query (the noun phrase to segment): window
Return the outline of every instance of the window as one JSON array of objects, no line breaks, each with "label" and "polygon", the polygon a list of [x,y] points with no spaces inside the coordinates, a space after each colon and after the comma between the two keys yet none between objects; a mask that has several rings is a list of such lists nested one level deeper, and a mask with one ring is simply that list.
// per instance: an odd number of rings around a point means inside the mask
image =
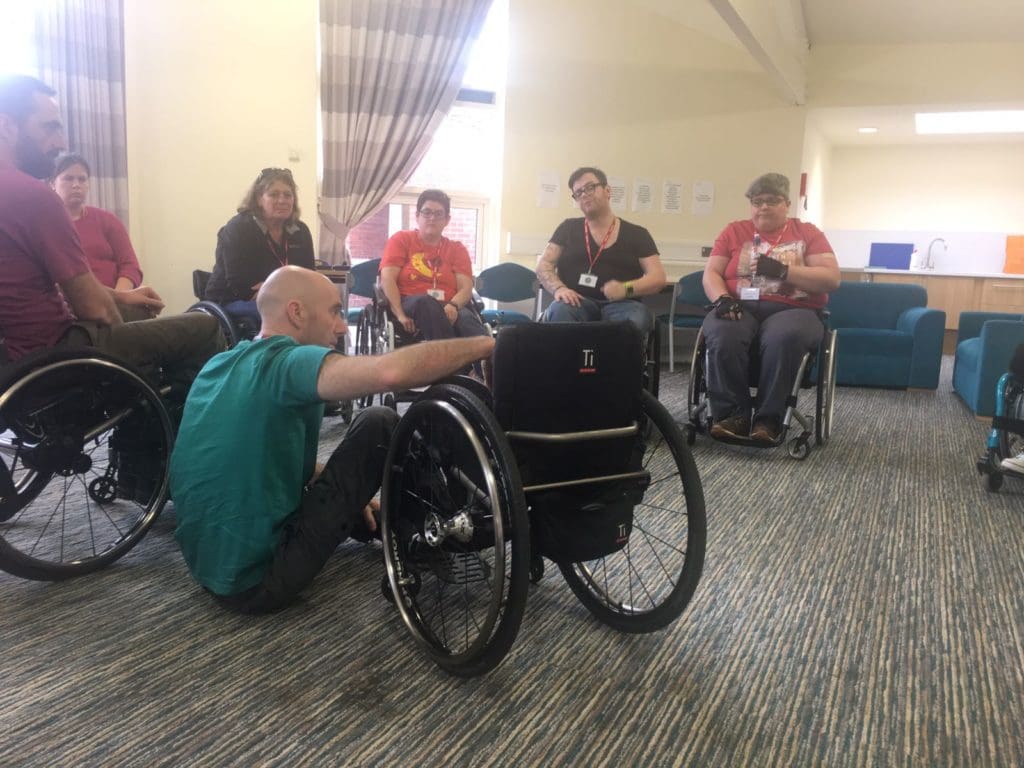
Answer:
[{"label": "window", "polygon": [[476,272],[498,259],[498,212],[491,203],[500,193],[502,167],[503,117],[508,6],[507,0],[495,0],[480,35],[473,48],[458,98],[434,137],[431,146],[405,188],[381,210],[352,230],[345,243],[353,262],[379,257],[388,238],[397,231],[415,228],[415,204],[418,193],[427,188],[443,189],[452,199],[451,219],[444,236],[462,242],[468,250]]},{"label": "window", "polygon": [[35,2],[30,1],[14,4],[4,8],[4,22],[0,30],[0,73],[38,75],[38,63],[33,42],[35,36],[34,31]]}]

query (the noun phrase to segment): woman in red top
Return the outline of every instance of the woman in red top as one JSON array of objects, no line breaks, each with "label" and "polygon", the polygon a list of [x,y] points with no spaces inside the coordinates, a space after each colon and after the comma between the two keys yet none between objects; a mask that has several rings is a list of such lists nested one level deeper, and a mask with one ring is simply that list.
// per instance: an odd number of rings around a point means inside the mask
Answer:
[{"label": "woman in red top", "polygon": [[446,239],[442,234],[450,219],[450,197],[440,190],[428,189],[421,193],[417,201],[417,230],[398,232],[389,239],[383,254],[380,267],[381,285],[395,319],[409,335],[417,333],[425,340],[487,335],[488,331],[470,306],[474,281],[468,252],[460,242]]},{"label": "woman in red top", "polygon": [[[79,153],[65,153],[57,158],[55,172],[51,184],[63,202],[78,234],[85,255],[92,271],[101,284],[116,291],[130,291],[142,285],[142,271],[126,230],[120,220],[110,212],[86,205],[91,171],[89,164]],[[151,313],[144,313],[139,319],[150,317]]]}]

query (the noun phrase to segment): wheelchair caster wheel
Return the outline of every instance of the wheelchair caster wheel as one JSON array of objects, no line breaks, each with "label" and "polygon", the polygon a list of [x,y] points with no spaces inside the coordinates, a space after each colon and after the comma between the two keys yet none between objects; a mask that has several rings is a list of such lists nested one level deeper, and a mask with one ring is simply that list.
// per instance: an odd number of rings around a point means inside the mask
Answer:
[{"label": "wheelchair caster wheel", "polygon": [[382,395],[381,400],[381,404],[385,407],[389,408],[397,412],[397,401],[394,394],[389,393]]},{"label": "wheelchair caster wheel", "polygon": [[990,492],[998,492],[1002,486],[1003,482],[1003,476],[1001,472],[997,471],[990,471],[986,478],[986,489]]},{"label": "wheelchair caster wheel", "polygon": [[88,484],[88,492],[90,497],[98,503],[108,503],[114,501],[116,497],[117,486],[115,481],[111,478],[105,477],[98,477]]},{"label": "wheelchair caster wheel", "polygon": [[696,428],[692,424],[688,424],[685,428],[685,440],[687,445],[691,447],[695,445],[696,439]]},{"label": "wheelchair caster wheel", "polygon": [[806,440],[796,439],[788,444],[787,449],[790,456],[795,459],[800,461],[804,460],[809,456],[810,450],[810,445]]},{"label": "wheelchair caster wheel", "polygon": [[340,411],[341,418],[346,425],[351,424],[353,417],[354,405],[352,400],[343,401]]},{"label": "wheelchair caster wheel", "polygon": [[545,566],[542,556],[531,557],[529,573],[529,579],[531,583],[536,584],[543,578],[545,571]]}]

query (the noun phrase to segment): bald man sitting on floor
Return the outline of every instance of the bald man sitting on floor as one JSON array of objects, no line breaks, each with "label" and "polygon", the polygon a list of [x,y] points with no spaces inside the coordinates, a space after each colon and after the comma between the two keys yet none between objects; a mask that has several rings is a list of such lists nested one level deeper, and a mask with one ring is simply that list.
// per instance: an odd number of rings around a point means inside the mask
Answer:
[{"label": "bald man sitting on floor", "polygon": [[266,613],[288,605],[311,582],[340,542],[350,536],[367,541],[377,527],[368,506],[380,487],[386,453],[398,416],[388,408],[362,409],[322,470],[315,464],[324,401],[348,400],[372,393],[404,389],[431,383],[491,354],[493,342],[489,336],[421,343],[385,355],[347,357],[333,352],[338,339],[346,330],[337,288],[323,276],[300,267],[286,266],[270,274],[256,297],[262,324],[259,336],[211,359],[198,375],[189,394],[171,462],[171,486],[177,518],[176,536],[193,577],[227,608],[244,613]]}]

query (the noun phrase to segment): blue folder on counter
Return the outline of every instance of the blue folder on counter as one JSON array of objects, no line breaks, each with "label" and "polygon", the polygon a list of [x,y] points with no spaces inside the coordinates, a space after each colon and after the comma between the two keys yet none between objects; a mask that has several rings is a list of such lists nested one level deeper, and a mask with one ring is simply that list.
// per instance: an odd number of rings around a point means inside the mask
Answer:
[{"label": "blue folder on counter", "polygon": [[876,243],[872,242],[870,248],[869,267],[875,267],[904,270],[909,270],[914,247],[913,243]]}]

